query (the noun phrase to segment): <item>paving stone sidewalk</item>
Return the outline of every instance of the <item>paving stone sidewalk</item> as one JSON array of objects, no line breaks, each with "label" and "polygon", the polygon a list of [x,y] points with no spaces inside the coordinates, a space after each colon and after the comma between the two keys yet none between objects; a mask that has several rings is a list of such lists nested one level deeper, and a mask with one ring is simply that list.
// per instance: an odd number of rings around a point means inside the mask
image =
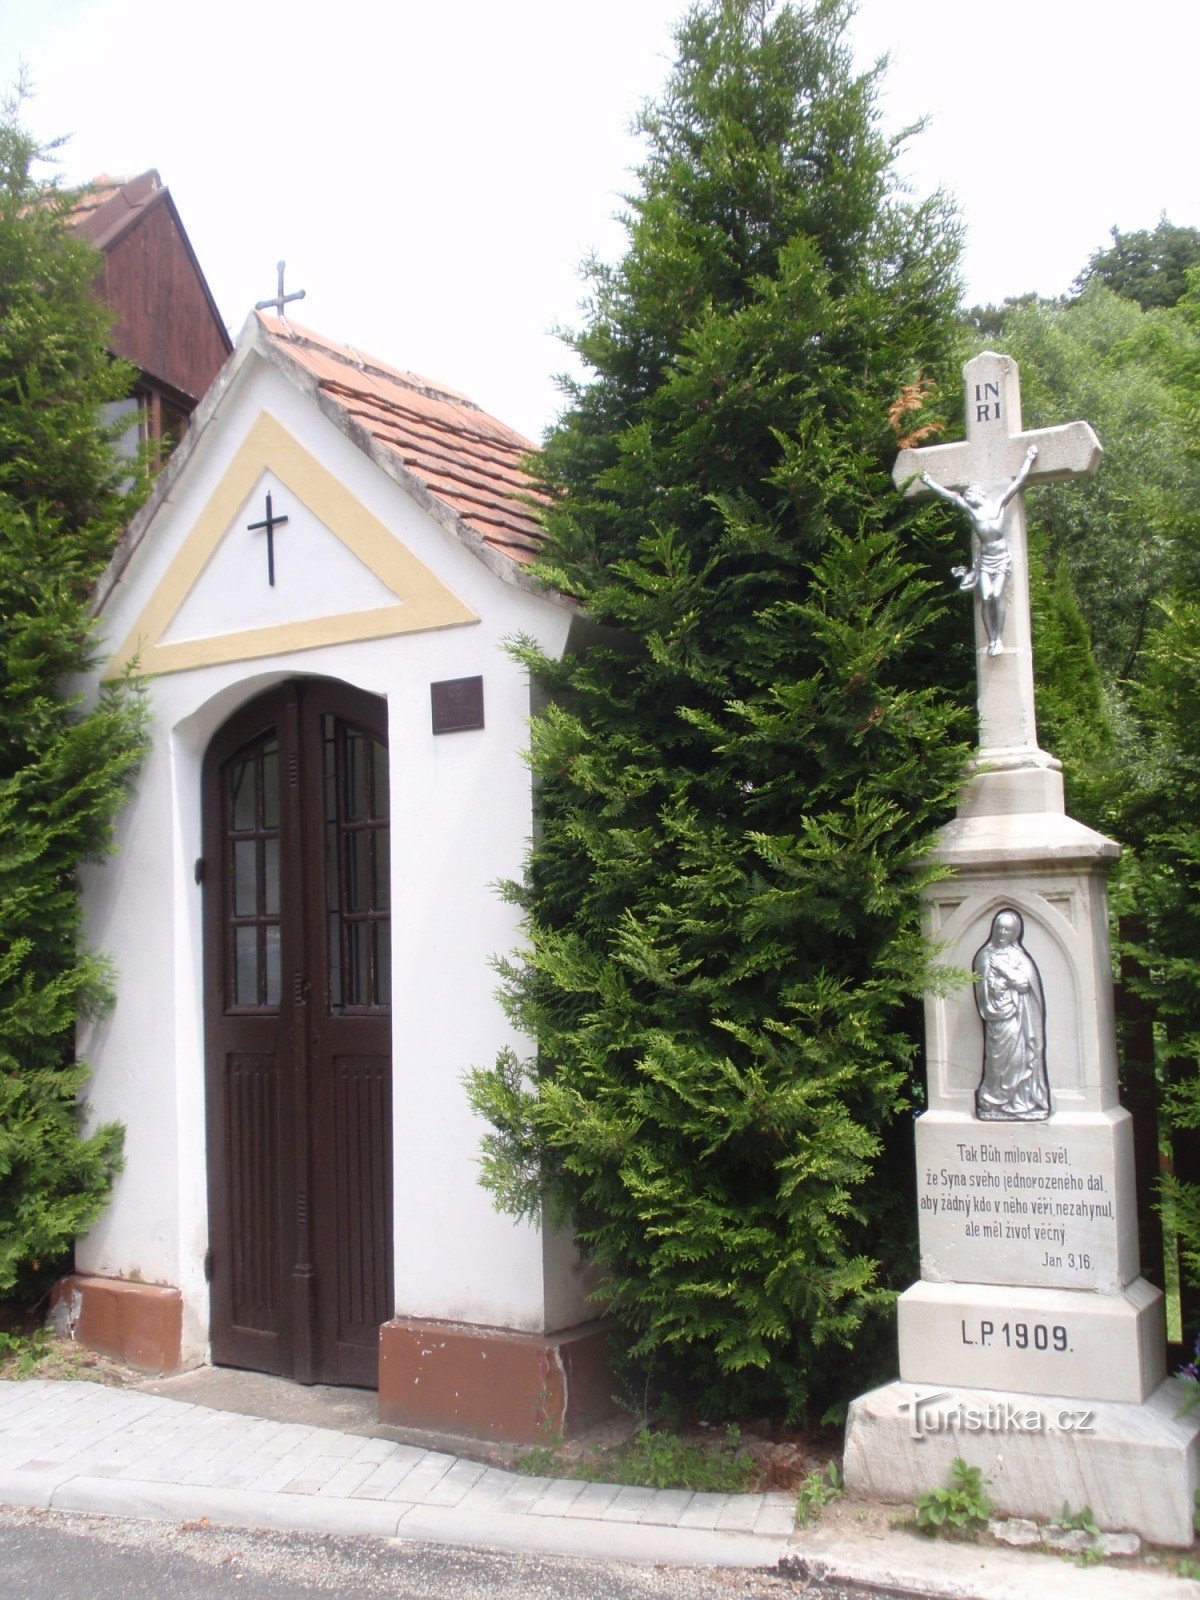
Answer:
[{"label": "paving stone sidewalk", "polygon": [[786,1551],[794,1524],[794,1499],[787,1493],[732,1495],[651,1489],[525,1476],[434,1451],[297,1423],[268,1421],[137,1391],[82,1382],[0,1381],[0,1503],[139,1516],[202,1518],[240,1526],[407,1537],[622,1559],[744,1566],[774,1566]]},{"label": "paving stone sidewalk", "polygon": [[812,1528],[795,1529],[793,1497],[786,1493],[727,1495],[526,1477],[437,1451],[306,1423],[269,1420],[137,1390],[80,1381],[0,1381],[0,1504],[239,1527],[397,1538],[612,1561],[652,1562],[682,1567],[780,1568],[798,1579],[797,1593],[828,1592],[839,1585],[950,1600],[1090,1600],[1194,1600],[1196,1586],[1180,1577],[1119,1564],[1082,1573],[1067,1563],[1017,1550],[948,1544],[857,1521],[851,1503]]}]

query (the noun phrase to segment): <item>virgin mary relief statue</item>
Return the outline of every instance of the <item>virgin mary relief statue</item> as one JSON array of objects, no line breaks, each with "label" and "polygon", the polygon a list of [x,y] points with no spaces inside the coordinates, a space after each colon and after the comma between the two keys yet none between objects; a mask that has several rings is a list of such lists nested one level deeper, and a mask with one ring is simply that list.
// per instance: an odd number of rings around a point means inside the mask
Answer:
[{"label": "virgin mary relief statue", "polygon": [[1021,915],[1009,906],[994,916],[988,941],[977,951],[972,964],[976,980],[974,994],[984,1033],[983,1074],[975,1099],[977,1116],[983,1120],[1042,1120],[1050,1115],[1050,1100],[1045,1060],[1045,998],[1039,970],[1021,942],[1024,929]]}]

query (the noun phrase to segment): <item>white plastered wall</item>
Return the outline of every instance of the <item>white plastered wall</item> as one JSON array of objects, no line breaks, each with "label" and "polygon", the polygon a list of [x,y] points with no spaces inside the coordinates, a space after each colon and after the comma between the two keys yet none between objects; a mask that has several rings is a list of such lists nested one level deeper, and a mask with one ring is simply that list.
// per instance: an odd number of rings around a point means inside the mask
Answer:
[{"label": "white plastered wall", "polygon": [[[398,1313],[539,1332],[572,1325],[595,1315],[584,1272],[570,1244],[497,1214],[476,1178],[480,1127],[467,1106],[461,1076],[508,1044],[525,1056],[532,1046],[510,1028],[497,1004],[491,958],[520,943],[517,915],[492,886],[520,874],[531,827],[531,780],[521,754],[528,741],[529,685],[502,645],[516,633],[531,634],[552,654],[563,650],[570,618],[561,606],[501,580],[372,462],[281,375],[254,358],[244,364],[164,501],[100,618],[109,645],[126,637],[257,416],[268,410],[481,619],[476,623],[163,673],[150,682],[153,746],[119,826],[119,852],[85,874],[88,936],[118,967],[118,999],[110,1015],[84,1029],[80,1044],[94,1071],[87,1102],[92,1120],[117,1119],[126,1127],[126,1163],[110,1205],[76,1253],[80,1271],[176,1285],[184,1292],[184,1359],[202,1359],[207,1349],[208,1301],[202,1265],[207,1241],[201,896],[192,871],[200,851],[200,774],[211,736],[238,706],[280,680],[299,674],[335,678],[387,699],[392,803],[395,1281]],[[437,736],[431,732],[430,683],[478,674],[484,681],[485,729]],[[199,582],[188,605],[191,630],[209,605],[215,630],[221,631],[220,591]],[[264,581],[261,536],[246,535],[248,581]],[[285,528],[277,535],[276,562],[289,561]]]}]

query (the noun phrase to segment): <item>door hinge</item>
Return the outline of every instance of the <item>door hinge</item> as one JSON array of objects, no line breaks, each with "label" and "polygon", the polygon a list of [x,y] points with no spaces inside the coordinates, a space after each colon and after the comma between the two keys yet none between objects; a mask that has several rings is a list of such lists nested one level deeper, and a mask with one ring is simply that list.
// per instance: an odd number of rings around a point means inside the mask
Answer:
[{"label": "door hinge", "polygon": [[203,1269],[205,1280],[211,1283],[213,1276],[213,1269],[214,1265],[213,1256],[213,1250],[210,1248],[205,1251],[203,1262]]},{"label": "door hinge", "polygon": [[194,880],[198,885],[205,883],[206,865],[204,857],[199,857],[195,859],[194,868]]}]

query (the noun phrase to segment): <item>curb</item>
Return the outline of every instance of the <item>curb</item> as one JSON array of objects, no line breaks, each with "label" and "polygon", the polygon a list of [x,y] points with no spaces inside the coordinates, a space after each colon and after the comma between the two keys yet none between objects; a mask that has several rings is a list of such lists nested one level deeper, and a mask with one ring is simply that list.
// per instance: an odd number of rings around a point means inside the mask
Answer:
[{"label": "curb", "polygon": [[743,1568],[778,1568],[790,1549],[787,1537],[602,1519],[566,1518],[425,1504],[373,1502],[343,1497],[195,1487],[102,1476],[69,1475],[32,1471],[0,1473],[0,1505],[173,1522],[207,1520],[224,1527],[386,1538],[451,1545],[470,1545],[521,1553],[540,1553],[646,1564]]},{"label": "curb", "polygon": [[1082,1594],[1089,1600],[1196,1600],[1198,1590],[1194,1582],[1163,1572],[1117,1564],[1094,1565],[1082,1570],[1075,1562],[1041,1553],[929,1539],[899,1531],[882,1538],[847,1535],[818,1527],[794,1536],[780,1566],[783,1573],[824,1586],[854,1586],[888,1595],[917,1596],[927,1600],[1078,1600]]}]

